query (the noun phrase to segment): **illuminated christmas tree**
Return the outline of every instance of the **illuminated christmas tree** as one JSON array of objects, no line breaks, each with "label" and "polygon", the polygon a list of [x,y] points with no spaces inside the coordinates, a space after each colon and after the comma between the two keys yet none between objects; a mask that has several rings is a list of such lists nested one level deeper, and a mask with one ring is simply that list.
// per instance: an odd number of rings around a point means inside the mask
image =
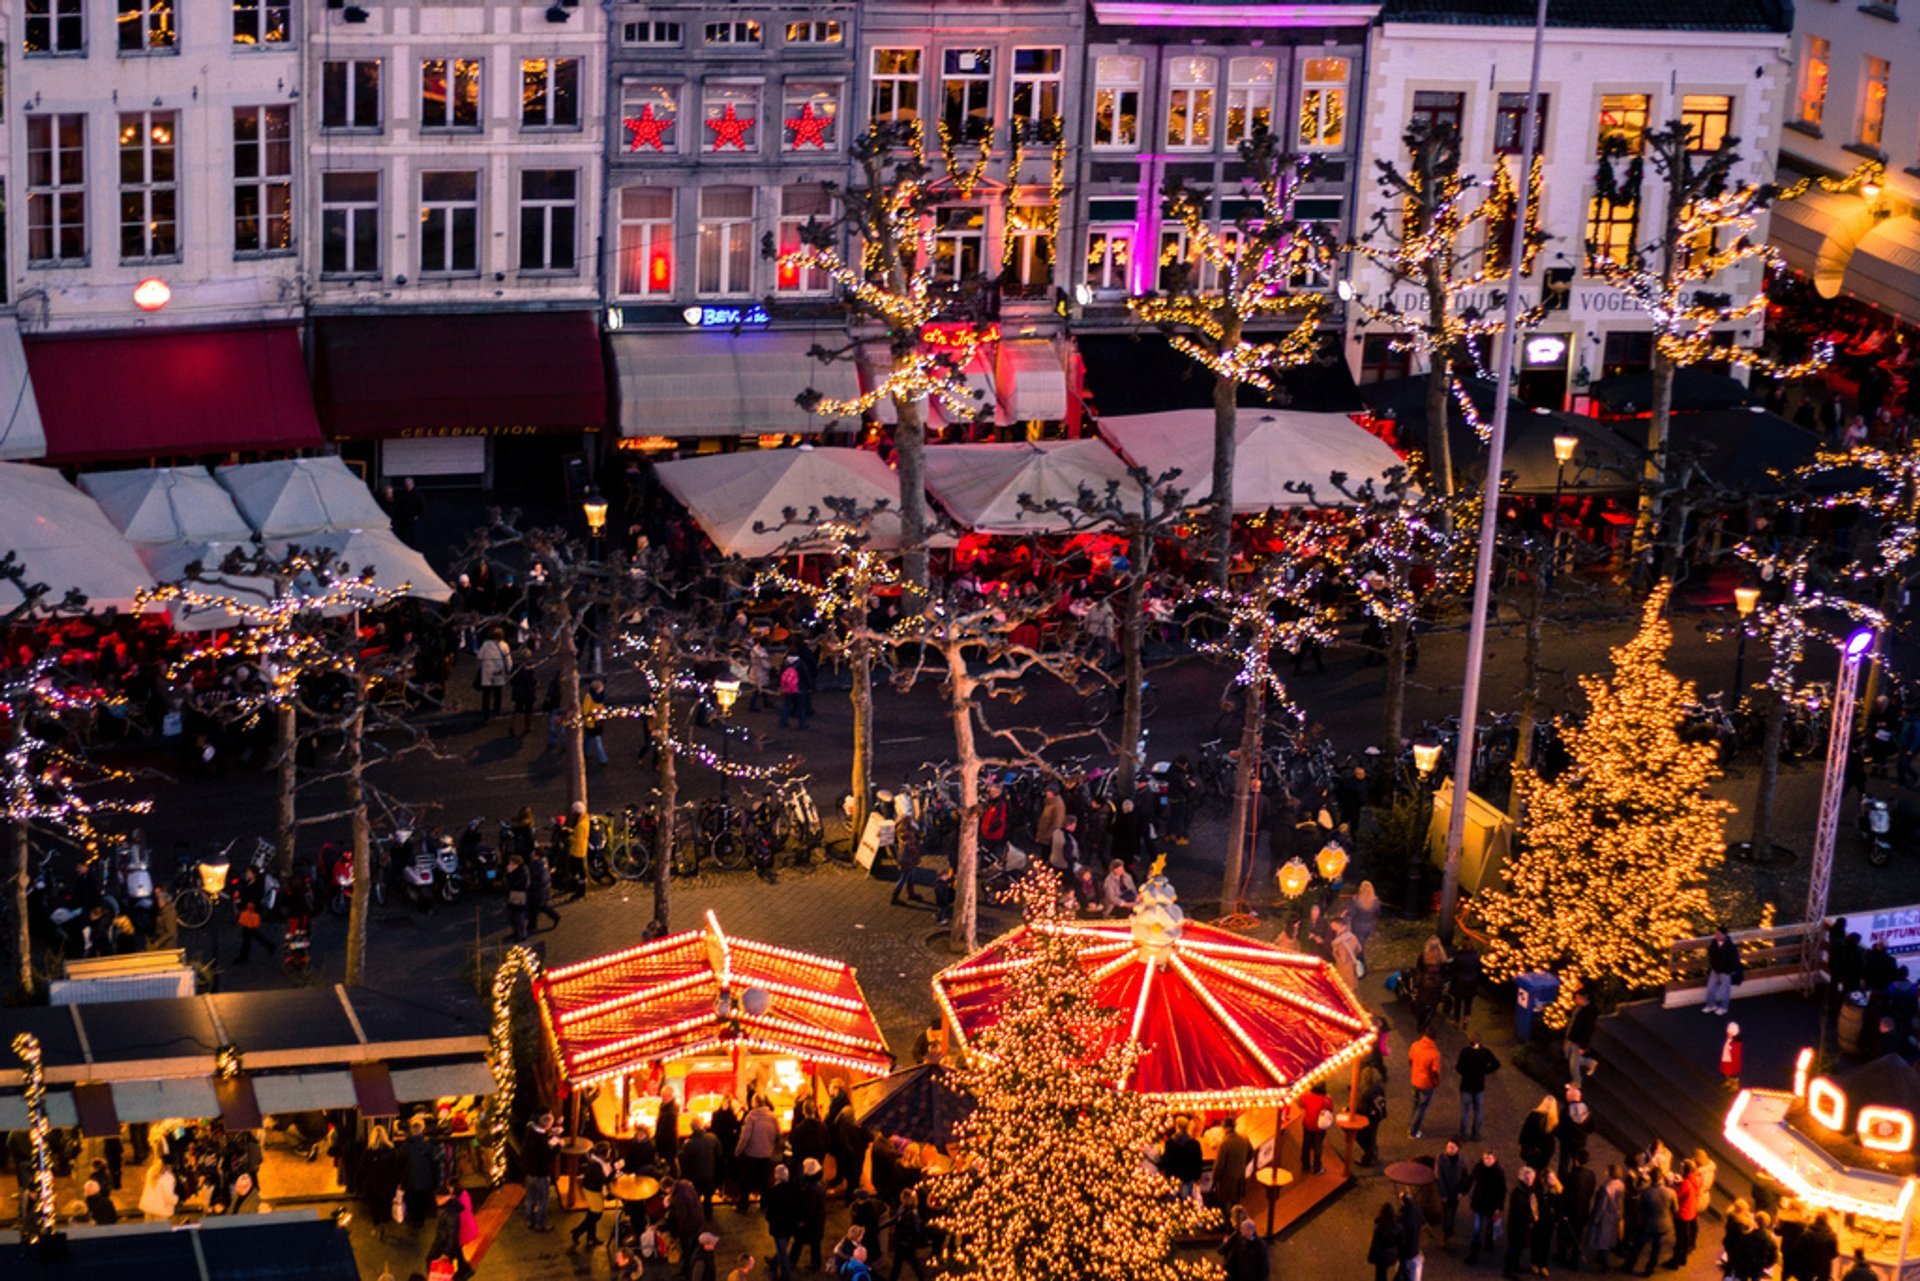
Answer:
[{"label": "illuminated christmas tree", "polygon": [[1638,635],[1612,651],[1614,673],[1580,679],[1591,706],[1583,724],[1564,731],[1572,765],[1550,783],[1529,770],[1517,774],[1524,812],[1521,847],[1507,866],[1507,886],[1482,893],[1472,906],[1491,940],[1485,963],[1497,979],[1536,969],[1556,972],[1562,980],[1561,997],[1545,1014],[1549,1026],[1564,1025],[1577,987],[1644,990],[1665,980],[1670,942],[1701,933],[1708,915],[1707,874],[1724,859],[1727,803],[1709,796],[1706,789],[1719,775],[1714,744],[1684,742],[1680,733],[1684,710],[1695,702],[1694,685],[1673,675],[1663,663],[1673,635],[1663,615],[1669,589],[1664,583],[1649,596]]},{"label": "illuminated christmas tree", "polygon": [[1062,934],[1058,882],[1043,866],[1024,880],[1022,894],[1030,925],[1027,954],[1013,963],[1000,1019],[978,1037],[957,1085],[979,1102],[955,1140],[969,1158],[931,1186],[950,1238],[946,1260],[952,1271],[989,1277],[1042,1277],[1076,1281],[1197,1281],[1220,1276],[1212,1261],[1176,1258],[1180,1238],[1211,1226],[1213,1215],[1196,1201],[1179,1199],[1177,1185],[1147,1164],[1146,1153],[1160,1138],[1167,1118],[1159,1104],[1113,1084],[1129,1074],[1134,1049],[1123,1034],[1122,1014],[1097,1004],[1092,976],[1077,958],[1074,938]]}]

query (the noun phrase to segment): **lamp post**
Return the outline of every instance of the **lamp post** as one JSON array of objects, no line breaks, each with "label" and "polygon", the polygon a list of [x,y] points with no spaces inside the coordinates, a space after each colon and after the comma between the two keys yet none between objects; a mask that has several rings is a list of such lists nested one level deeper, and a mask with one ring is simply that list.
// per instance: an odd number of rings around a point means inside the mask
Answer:
[{"label": "lamp post", "polygon": [[218,927],[220,916],[220,903],[232,867],[228,861],[202,862],[197,866],[202,888],[212,901],[209,923],[211,931],[211,946],[212,956],[210,989],[217,989],[218,982],[220,946]]},{"label": "lamp post", "polygon": [[1730,710],[1737,713],[1745,688],[1744,678],[1745,656],[1749,625],[1748,621],[1756,609],[1760,593],[1758,587],[1742,586],[1734,589],[1734,600],[1739,621],[1737,631],[1736,658],[1733,686],[1733,706]]},{"label": "lamp post", "polygon": [[1418,794],[1424,803],[1420,807],[1421,822],[1417,846],[1408,861],[1404,908],[1410,916],[1419,914],[1423,872],[1422,865],[1430,830],[1433,801],[1432,776],[1438,764],[1442,749],[1437,742],[1420,741],[1413,744],[1412,751],[1418,778]]},{"label": "lamp post", "polygon": [[720,711],[721,767],[721,799],[724,806],[728,797],[730,755],[730,712],[736,701],[740,690],[740,681],[732,678],[719,678],[712,681],[712,691]]},{"label": "lamp post", "polygon": [[582,504],[582,509],[588,529],[590,542],[589,551],[590,559],[598,561],[603,556],[601,542],[608,515],[608,505],[598,489],[590,486]]},{"label": "lamp post", "polygon": [[1556,477],[1552,515],[1552,564],[1549,580],[1559,569],[1561,557],[1562,516],[1561,509],[1563,495],[1565,469],[1572,460],[1579,443],[1578,437],[1563,434],[1553,437],[1553,449],[1556,462]]},{"label": "lamp post", "polygon": [[1312,874],[1305,863],[1297,856],[1288,860],[1276,873],[1278,886],[1283,896],[1290,901],[1298,899],[1310,883]]}]

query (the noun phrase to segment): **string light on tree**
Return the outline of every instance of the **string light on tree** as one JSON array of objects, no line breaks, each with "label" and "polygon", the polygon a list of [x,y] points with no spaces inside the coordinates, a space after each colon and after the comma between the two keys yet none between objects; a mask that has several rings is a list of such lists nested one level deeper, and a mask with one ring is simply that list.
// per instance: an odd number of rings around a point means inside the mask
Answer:
[{"label": "string light on tree", "polygon": [[495,972],[491,987],[487,1062],[496,1088],[486,1101],[485,1124],[489,1180],[495,1187],[504,1182],[508,1169],[508,1153],[518,1086],[513,1040],[513,1007],[515,994],[522,979],[531,987],[538,982],[542,971],[538,957],[525,946],[513,946],[507,952]]},{"label": "string light on tree", "polygon": [[57,1226],[50,1119],[48,1113],[43,1051],[39,1038],[23,1031],[14,1037],[10,1047],[22,1065],[31,1157],[31,1173],[15,1168],[16,1179],[25,1175],[21,1205],[24,1215],[21,1235],[30,1244],[43,1241],[55,1234]]}]

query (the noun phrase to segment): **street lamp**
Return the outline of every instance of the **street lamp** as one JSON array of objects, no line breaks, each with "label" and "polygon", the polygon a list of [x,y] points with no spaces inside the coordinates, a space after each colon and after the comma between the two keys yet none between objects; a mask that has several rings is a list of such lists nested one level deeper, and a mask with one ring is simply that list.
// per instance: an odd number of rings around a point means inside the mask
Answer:
[{"label": "street lamp", "polygon": [[582,504],[582,509],[592,543],[590,554],[593,559],[599,559],[601,552],[599,544],[607,521],[608,504],[595,486],[589,488]]},{"label": "street lamp", "polygon": [[1565,469],[1572,460],[1579,443],[1579,438],[1567,433],[1553,437],[1553,450],[1556,461],[1556,477],[1552,515],[1552,571],[1557,572],[1560,560],[1562,525],[1561,507],[1563,494]]},{"label": "street lamp", "polygon": [[1438,764],[1442,748],[1439,744],[1431,742],[1416,742],[1412,748],[1415,766],[1423,783],[1427,780]]},{"label": "street lamp", "polygon": [[1311,873],[1305,864],[1296,856],[1283,865],[1276,874],[1280,891],[1288,900],[1296,900],[1305,891],[1311,880]]},{"label": "street lamp", "polygon": [[1736,649],[1736,662],[1733,689],[1733,711],[1737,713],[1745,689],[1744,678],[1745,652],[1749,628],[1748,621],[1756,609],[1760,594],[1759,588],[1751,586],[1742,586],[1734,588],[1733,597],[1739,619]]},{"label": "street lamp", "polygon": [[721,745],[721,799],[723,804],[727,802],[730,758],[729,730],[730,712],[737,700],[740,689],[740,681],[732,678],[717,678],[712,683],[712,690],[721,715],[720,731]]},{"label": "street lamp", "polygon": [[[1420,806],[1422,822],[1419,838],[1423,849],[1431,822],[1433,799],[1432,777],[1438,765],[1442,751],[1441,744],[1430,741],[1418,741],[1413,744],[1412,753],[1419,780],[1419,794],[1425,803]],[[1419,914],[1423,872],[1423,856],[1417,848],[1408,861],[1405,901],[1405,907],[1409,914]]]},{"label": "street lamp", "polygon": [[1321,877],[1330,884],[1338,881],[1348,865],[1349,857],[1346,850],[1339,842],[1329,840],[1316,855],[1316,864]]},{"label": "street lamp", "polygon": [[212,958],[210,988],[217,987],[220,950],[218,927],[220,917],[219,906],[232,866],[226,860],[199,863],[198,870],[202,888],[212,901],[209,923],[211,931],[211,946]]}]

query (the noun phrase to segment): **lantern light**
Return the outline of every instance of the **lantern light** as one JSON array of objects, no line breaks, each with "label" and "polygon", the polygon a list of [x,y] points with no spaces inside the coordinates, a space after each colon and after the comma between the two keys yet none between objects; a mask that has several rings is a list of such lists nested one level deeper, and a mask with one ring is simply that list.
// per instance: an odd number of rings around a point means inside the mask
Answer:
[{"label": "lantern light", "polygon": [[225,861],[200,863],[198,867],[202,887],[209,896],[219,896],[226,886],[230,870],[230,863]]},{"label": "lantern light", "polygon": [[1903,1109],[1879,1105],[1863,1105],[1856,1116],[1856,1132],[1861,1146],[1870,1150],[1894,1153],[1905,1153],[1912,1150],[1915,1133],[1915,1122],[1912,1114]]},{"label": "lantern light", "polygon": [[1416,768],[1423,779],[1430,775],[1438,764],[1441,751],[1440,745],[1432,742],[1417,742],[1411,747]]},{"label": "lantern light", "polygon": [[1338,842],[1328,841],[1316,855],[1316,863],[1322,878],[1329,882],[1338,881],[1348,865],[1348,853]]},{"label": "lantern light", "polygon": [[1307,867],[1298,857],[1294,857],[1279,869],[1276,875],[1281,892],[1289,899],[1297,899],[1306,889],[1311,879],[1311,873]]},{"label": "lantern light", "polygon": [[1811,1117],[1826,1129],[1838,1131],[1843,1128],[1846,1105],[1846,1097],[1835,1084],[1823,1075],[1812,1079],[1809,1083],[1806,1106]]},{"label": "lantern light", "polygon": [[1563,466],[1572,460],[1579,443],[1578,437],[1570,435],[1556,435],[1553,439],[1553,450],[1557,463]]},{"label": "lantern light", "polygon": [[136,307],[145,312],[155,312],[165,307],[171,299],[171,288],[165,281],[157,277],[150,277],[139,282],[134,288],[132,297]]},{"label": "lantern light", "polygon": [[712,681],[712,689],[717,703],[723,714],[729,713],[736,702],[740,689],[740,683],[737,679],[722,678]]},{"label": "lantern light", "polygon": [[603,532],[607,520],[608,504],[597,488],[590,488],[582,504],[582,509],[591,535],[597,537]]},{"label": "lantern light", "polygon": [[1733,595],[1736,609],[1740,617],[1745,618],[1751,616],[1757,606],[1761,591],[1755,586],[1742,586],[1734,589]]}]

